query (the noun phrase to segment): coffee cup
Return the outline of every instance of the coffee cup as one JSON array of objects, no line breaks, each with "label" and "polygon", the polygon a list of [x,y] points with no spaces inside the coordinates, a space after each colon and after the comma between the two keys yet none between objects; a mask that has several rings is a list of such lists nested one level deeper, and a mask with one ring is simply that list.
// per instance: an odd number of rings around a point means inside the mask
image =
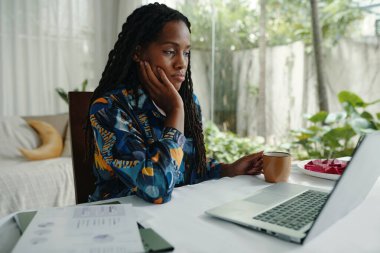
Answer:
[{"label": "coffee cup", "polygon": [[263,171],[264,177],[266,182],[274,183],[281,182],[285,182],[288,180],[291,168],[291,157],[290,153],[284,152],[265,152],[263,155]]}]

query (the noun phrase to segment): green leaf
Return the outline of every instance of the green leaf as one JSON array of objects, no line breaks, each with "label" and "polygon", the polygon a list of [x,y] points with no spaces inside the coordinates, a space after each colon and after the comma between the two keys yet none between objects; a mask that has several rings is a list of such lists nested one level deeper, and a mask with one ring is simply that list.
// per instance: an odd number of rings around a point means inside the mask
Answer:
[{"label": "green leaf", "polygon": [[68,94],[64,89],[60,88],[57,88],[55,89],[58,94],[67,104],[69,103]]},{"label": "green leaf", "polygon": [[88,79],[85,79],[82,83],[81,87],[82,85],[82,90],[80,91],[86,91],[86,88],[88,84]]},{"label": "green leaf", "polygon": [[362,131],[371,127],[371,123],[367,120],[363,118],[357,117],[358,118],[353,118],[349,123],[352,128],[355,132],[359,134],[359,133],[364,132]]},{"label": "green leaf", "polygon": [[376,131],[378,130],[372,129],[363,129],[362,128],[361,133],[368,134]]},{"label": "green leaf", "polygon": [[309,128],[307,129],[311,131],[307,131],[312,134],[313,134],[313,135],[322,130],[322,128],[315,125],[313,126],[307,127]]},{"label": "green leaf", "polygon": [[326,118],[325,121],[326,124],[332,124],[342,120],[346,118],[347,117],[347,113],[345,112],[340,112],[338,113],[329,113]]},{"label": "green leaf", "polygon": [[335,151],[333,154],[333,157],[339,157],[352,156],[354,148],[345,148],[347,149]]},{"label": "green leaf", "polygon": [[328,147],[334,150],[334,149],[341,148],[345,142],[349,140],[354,136],[356,135],[355,131],[348,125],[347,126],[341,127],[336,128],[332,129],[328,132],[322,137],[322,141],[326,144],[326,147]]},{"label": "green leaf", "polygon": [[329,149],[333,148],[332,149],[338,148],[342,146],[337,139],[330,135],[327,135],[323,137],[322,140],[326,145],[325,148],[325,150],[331,148]]},{"label": "green leaf", "polygon": [[328,114],[328,113],[324,111],[321,111],[317,113],[310,117],[308,120],[314,123],[321,122],[323,122],[326,118]]},{"label": "green leaf", "polygon": [[361,117],[369,121],[372,121],[374,119],[373,115],[366,111],[363,111],[360,115]]},{"label": "green leaf", "polygon": [[342,104],[345,102],[349,103],[350,104],[355,107],[366,107],[367,105],[359,96],[352,92],[346,91],[341,91],[338,95],[339,102]]},{"label": "green leaf", "polygon": [[357,110],[356,110],[354,105],[353,105],[348,102],[344,102],[341,104],[344,110],[348,116],[349,118],[351,114],[352,115],[358,114]]},{"label": "green leaf", "polygon": [[380,113],[376,113],[376,116],[379,121],[380,119]]}]

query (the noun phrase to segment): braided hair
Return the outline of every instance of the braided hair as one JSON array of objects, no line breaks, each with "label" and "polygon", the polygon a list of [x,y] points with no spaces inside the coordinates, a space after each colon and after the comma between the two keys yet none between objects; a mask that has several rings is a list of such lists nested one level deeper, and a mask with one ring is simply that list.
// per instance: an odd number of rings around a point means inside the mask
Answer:
[{"label": "braided hair", "polygon": [[[171,21],[181,21],[185,23],[191,33],[191,25],[187,17],[178,11],[170,8],[163,4],[155,3],[137,8],[127,19],[123,25],[113,49],[109,52],[108,60],[97,88],[96,88],[90,101],[90,106],[97,99],[103,96],[108,92],[116,88],[121,84],[125,84],[136,91],[139,83],[138,74],[138,65],[133,59],[136,47],[139,46],[145,47],[157,39],[165,24]],[[206,173],[206,156],[200,111],[196,107],[193,97],[193,83],[191,78],[190,57],[184,81],[181,86],[179,93],[184,103],[185,120],[184,135],[193,139],[195,148],[195,157],[193,162],[198,174],[204,176]],[[87,153],[86,157],[87,161],[93,163],[94,147],[94,138],[89,117],[87,118],[86,133]],[[191,171],[186,167],[186,183],[189,183]]]}]

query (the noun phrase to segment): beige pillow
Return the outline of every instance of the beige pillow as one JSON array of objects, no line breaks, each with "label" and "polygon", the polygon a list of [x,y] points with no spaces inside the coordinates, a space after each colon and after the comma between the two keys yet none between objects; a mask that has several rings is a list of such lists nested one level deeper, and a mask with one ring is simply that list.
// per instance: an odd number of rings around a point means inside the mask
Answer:
[{"label": "beige pillow", "polygon": [[20,152],[29,160],[40,160],[58,157],[61,155],[63,148],[63,143],[61,134],[50,124],[46,122],[38,120],[27,120],[27,123],[36,131],[39,136],[41,140],[41,144],[37,149],[32,149],[20,148]]}]

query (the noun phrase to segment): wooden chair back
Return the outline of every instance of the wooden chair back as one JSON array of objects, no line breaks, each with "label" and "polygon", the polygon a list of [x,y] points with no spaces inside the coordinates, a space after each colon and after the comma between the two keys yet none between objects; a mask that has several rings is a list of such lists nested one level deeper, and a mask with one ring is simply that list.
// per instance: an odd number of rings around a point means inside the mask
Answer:
[{"label": "wooden chair back", "polygon": [[89,195],[93,193],[95,189],[95,178],[92,169],[93,161],[86,161],[85,158],[86,153],[85,132],[86,121],[88,116],[88,111],[90,100],[92,96],[93,92],[69,92],[69,121],[71,134],[72,156],[76,202],[78,204],[88,202]]}]

